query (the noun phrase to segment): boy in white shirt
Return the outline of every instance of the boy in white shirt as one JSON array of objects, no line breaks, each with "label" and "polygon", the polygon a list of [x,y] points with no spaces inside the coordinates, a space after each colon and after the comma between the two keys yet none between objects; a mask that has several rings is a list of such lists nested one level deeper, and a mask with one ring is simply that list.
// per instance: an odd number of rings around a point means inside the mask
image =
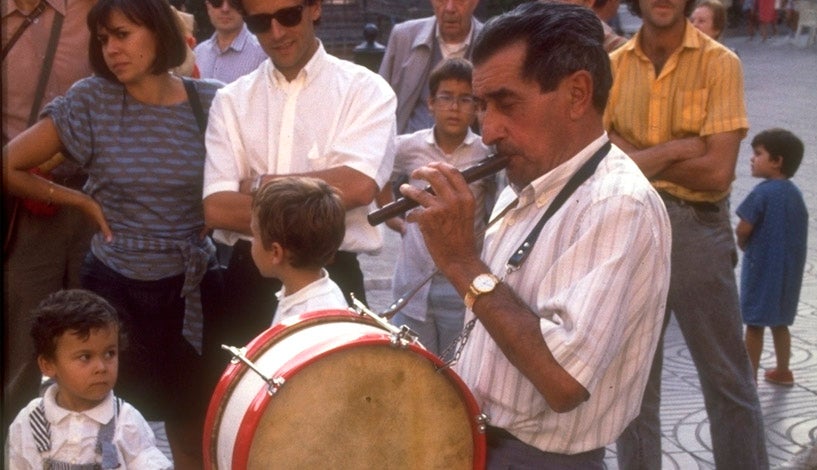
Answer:
[{"label": "boy in white shirt", "polygon": [[273,325],[301,314],[324,309],[345,309],[348,305],[339,287],[329,277],[324,267],[332,261],[345,235],[345,211],[337,191],[320,179],[308,177],[282,177],[265,184],[255,195],[253,200],[251,229],[253,238],[251,250],[252,257],[262,276],[278,278],[283,284],[281,290],[277,292],[278,306],[273,317]]},{"label": "boy in white shirt", "polygon": [[34,321],[31,331],[40,372],[55,382],[46,389],[43,396],[32,400],[16,417],[9,430],[6,468],[15,470],[52,468],[79,469],[92,468],[171,469],[172,463],[156,446],[154,433],[137,409],[115,396],[112,390],[117,380],[120,343],[123,336],[116,311],[106,300],[87,290],[74,289],[55,292],[44,299],[33,312]]}]

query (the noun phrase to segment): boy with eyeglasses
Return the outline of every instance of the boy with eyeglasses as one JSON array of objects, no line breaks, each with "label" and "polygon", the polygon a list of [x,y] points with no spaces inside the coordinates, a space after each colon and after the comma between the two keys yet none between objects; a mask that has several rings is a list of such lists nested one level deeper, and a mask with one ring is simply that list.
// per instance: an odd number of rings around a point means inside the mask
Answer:
[{"label": "boy with eyeglasses", "polygon": [[[395,177],[410,174],[416,169],[432,162],[444,161],[462,170],[488,157],[489,149],[470,128],[476,117],[476,103],[472,93],[472,64],[465,59],[451,58],[441,62],[430,74],[428,106],[434,119],[433,127],[397,137],[394,173]],[[396,217],[387,221],[387,225],[402,235],[401,248],[396,265],[393,283],[393,294],[395,299],[403,297],[422,284],[419,290],[391,320],[396,325],[406,325],[419,335],[420,342],[430,351],[441,356],[462,330],[465,307],[459,294],[442,274],[436,272],[428,282],[424,282],[435,268],[418,227],[414,224],[407,224],[402,218]],[[486,178],[472,183],[470,187],[476,198],[474,224],[477,234],[484,228],[496,188],[496,178]],[[377,200],[381,203],[390,202],[392,192],[390,182]],[[420,184],[419,180],[409,180],[409,184]]]},{"label": "boy with eyeglasses", "polygon": [[283,176],[309,176],[319,178],[338,189],[346,212],[344,240],[333,261],[325,268],[349,301],[350,293],[365,303],[363,276],[356,254],[377,251],[382,247],[382,232],[367,223],[368,206],[388,179],[393,165],[396,98],[386,81],[366,68],[329,55],[314,32],[323,12],[320,0],[239,0],[237,5],[249,30],[254,34],[269,58],[254,71],[227,85],[214,98],[206,137],[207,153],[204,174],[203,202],[206,224],[215,229],[214,239],[234,248],[225,273],[225,317],[209,349],[223,365],[229,357],[217,349],[220,344],[243,345],[269,326],[271,318],[260,313],[276,311],[280,281],[263,277],[253,262],[251,254],[251,205],[253,194],[264,184]]}]

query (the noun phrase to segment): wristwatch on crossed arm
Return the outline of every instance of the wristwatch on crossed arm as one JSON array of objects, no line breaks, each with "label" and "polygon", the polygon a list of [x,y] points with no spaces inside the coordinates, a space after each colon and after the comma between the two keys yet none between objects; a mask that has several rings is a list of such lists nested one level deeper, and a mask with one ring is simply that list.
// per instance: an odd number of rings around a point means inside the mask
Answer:
[{"label": "wristwatch on crossed arm", "polygon": [[492,292],[501,281],[498,277],[490,273],[483,273],[476,276],[469,286],[469,290],[464,297],[464,305],[471,311],[476,300],[479,296]]}]

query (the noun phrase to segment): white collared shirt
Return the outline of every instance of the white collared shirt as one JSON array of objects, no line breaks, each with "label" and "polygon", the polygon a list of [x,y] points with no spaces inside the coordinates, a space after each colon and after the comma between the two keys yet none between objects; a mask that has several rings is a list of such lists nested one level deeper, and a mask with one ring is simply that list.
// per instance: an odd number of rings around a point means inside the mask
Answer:
[{"label": "white collared shirt", "polygon": [[284,286],[276,294],[278,305],[272,323],[272,327],[286,319],[310,312],[329,309],[346,309],[348,304],[342,292],[336,283],[330,279],[327,270],[321,269],[321,278],[291,294],[287,294]]},{"label": "white collared shirt", "polygon": [[[512,365],[478,321],[455,369],[469,386],[492,425],[504,428],[520,439],[546,452],[572,454],[610,445],[637,414],[661,328],[669,282],[671,235],[669,221],[663,202],[633,161],[614,145],[593,176],[580,186],[545,226],[520,270],[505,275],[505,265],[570,177],[607,139],[605,134],[568,161],[521,189],[518,206],[487,231],[482,256],[493,272],[506,282],[540,319],[541,334],[559,364],[590,392],[590,399],[568,413],[553,412],[531,382]],[[514,198],[509,186],[500,197],[493,212],[497,214]],[[472,312],[466,312],[466,322],[474,317]]]},{"label": "white collared shirt", "polygon": [[[222,191],[238,191],[240,180],[263,174],[285,174],[309,172],[345,166],[371,177],[380,188],[388,181],[392,171],[394,152],[396,98],[390,86],[379,76],[361,66],[330,56],[320,44],[318,50],[294,80],[288,82],[270,61],[263,62],[258,69],[219,90],[211,106],[206,137],[207,153],[204,175],[203,197]],[[346,214],[346,234],[340,250],[355,252],[370,252],[378,250],[383,243],[380,227],[371,227],[366,218],[368,211],[375,206],[371,205],[348,210]],[[229,245],[240,239],[250,240],[247,235],[216,229],[214,238]]]},{"label": "white collared shirt", "polygon": [[[38,398],[31,401],[17,416],[9,429],[8,469],[42,469],[44,456],[59,461],[78,464],[97,463],[101,462],[101,456],[96,451],[99,429],[113,418],[115,407],[114,402],[115,398],[112,392],[96,407],[80,412],[71,411],[59,406],[56,401],[58,385],[54,384],[47,389],[42,399]],[[123,402],[116,419],[116,425],[113,440],[122,469],[170,469],[173,465],[156,446],[154,433],[140,413],[130,404]],[[29,421],[29,417],[32,411],[39,406],[41,399],[44,403],[45,416],[50,425],[51,451],[46,455],[39,453]]]}]

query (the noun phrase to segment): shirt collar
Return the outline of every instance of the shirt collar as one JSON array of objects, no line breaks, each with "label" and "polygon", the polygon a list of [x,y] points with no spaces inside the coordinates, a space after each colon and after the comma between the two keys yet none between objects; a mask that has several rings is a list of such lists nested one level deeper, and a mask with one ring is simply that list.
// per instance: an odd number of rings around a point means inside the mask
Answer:
[{"label": "shirt collar", "polygon": [[[467,133],[463,141],[458,148],[465,146],[471,146],[477,139],[481,139],[481,137],[473,132],[470,127],[467,129]],[[433,127],[430,132],[425,136],[425,141],[430,145],[439,147],[437,144],[435,135]]]},{"label": "shirt collar", "polygon": [[272,66],[272,77],[273,81],[279,88],[286,89],[297,83],[307,86],[318,74],[328,55],[320,40],[315,38],[318,43],[318,48],[305,66],[301,69],[296,77],[290,83],[274,65],[271,60],[269,62]]},{"label": "shirt collar", "polygon": [[[681,45],[679,49],[689,48],[690,49],[699,49],[702,45],[701,32],[693,26],[689,20],[685,20],[685,27],[684,34]],[[637,32],[632,41],[625,43],[621,48],[628,51],[635,51],[640,57],[647,58],[641,46],[642,27]]]},{"label": "shirt collar", "polygon": [[580,151],[573,157],[533,181],[519,192],[519,207],[522,207],[535,201],[537,207],[542,207],[550,203],[567,182],[569,178],[601,148],[608,139],[607,133],[605,132],[596,139]]},{"label": "shirt collar", "polygon": [[56,402],[56,397],[59,386],[55,384],[49,387],[44,394],[43,398],[46,417],[49,422],[57,423],[69,416],[73,414],[77,414],[84,415],[93,420],[101,424],[106,424],[113,418],[114,410],[113,402],[114,398],[112,390],[102,402],[95,407],[81,412],[77,412],[63,408]]},{"label": "shirt collar", "polygon": [[[11,15],[15,13],[22,14],[18,8],[14,0],[3,0],[5,4],[3,16],[3,18]],[[50,7],[58,12],[64,16],[66,12],[66,4],[65,0],[46,0],[46,2]]]},{"label": "shirt collar", "polygon": [[[461,43],[462,49],[466,49],[470,46],[474,32],[475,28],[475,19],[472,15],[470,29],[466,36],[464,41]],[[441,44],[443,43],[440,31],[438,22],[434,22],[435,28],[435,37],[437,41]]]}]

